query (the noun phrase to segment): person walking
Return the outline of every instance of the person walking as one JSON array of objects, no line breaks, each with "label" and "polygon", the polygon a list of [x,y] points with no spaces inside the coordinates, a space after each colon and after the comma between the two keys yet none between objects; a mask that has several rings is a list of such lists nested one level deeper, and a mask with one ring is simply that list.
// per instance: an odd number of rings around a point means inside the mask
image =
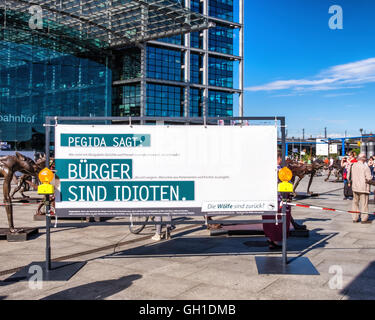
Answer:
[{"label": "person walking", "polygon": [[368,219],[368,205],[370,190],[370,185],[366,182],[372,180],[371,173],[369,167],[365,164],[366,160],[366,156],[364,153],[360,153],[358,157],[358,162],[354,162],[350,167],[348,173],[348,184],[352,187],[353,193],[352,213],[353,222],[358,223],[361,218],[361,223],[363,224],[372,223]]},{"label": "person walking", "polygon": [[345,167],[344,172],[345,172],[344,185],[344,199],[342,200],[348,200],[346,199],[353,200],[353,193],[351,185],[348,182],[348,173],[350,168],[352,164],[357,162],[356,156],[357,156],[355,151],[351,151],[349,154],[349,157],[345,163]]},{"label": "person walking", "polygon": [[374,158],[375,157],[371,156],[367,163],[367,164],[370,169],[371,175],[373,180],[374,178]]},{"label": "person walking", "polygon": [[331,157],[329,160],[329,168],[331,168],[334,164],[334,159]]},{"label": "person walking", "polygon": [[341,161],[341,166],[343,169],[343,174],[342,174],[344,185],[344,196],[343,200],[347,200],[351,197],[353,196],[351,188],[349,188],[348,183],[347,174],[348,176],[348,168],[349,168],[351,163],[348,161],[347,157],[344,157]]}]

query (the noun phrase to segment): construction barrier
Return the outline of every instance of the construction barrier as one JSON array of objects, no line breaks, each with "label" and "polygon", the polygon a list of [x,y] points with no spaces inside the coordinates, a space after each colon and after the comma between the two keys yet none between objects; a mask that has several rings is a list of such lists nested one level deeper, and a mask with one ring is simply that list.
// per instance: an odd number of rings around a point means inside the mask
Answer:
[{"label": "construction barrier", "polygon": [[308,205],[296,203],[289,203],[288,201],[287,205],[304,208],[308,208],[317,210],[326,211],[337,212],[342,213],[361,214],[366,214],[375,215],[375,212],[363,213],[359,211],[353,211],[337,209],[322,207]]}]

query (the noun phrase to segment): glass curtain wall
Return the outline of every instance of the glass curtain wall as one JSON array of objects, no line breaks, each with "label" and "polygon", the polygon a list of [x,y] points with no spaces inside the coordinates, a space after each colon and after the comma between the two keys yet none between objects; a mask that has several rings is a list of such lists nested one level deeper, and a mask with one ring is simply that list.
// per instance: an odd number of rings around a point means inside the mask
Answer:
[{"label": "glass curtain wall", "polygon": [[0,41],[0,141],[8,142],[15,148],[26,150],[43,150],[44,140],[40,138],[44,133],[43,124],[46,116],[107,116],[111,114],[111,89],[112,79],[110,69],[105,66],[106,61],[95,61],[57,52],[37,46],[27,45],[4,41]]},{"label": "glass curtain wall", "polygon": [[[202,14],[206,5],[208,6],[208,13],[216,26],[208,30],[206,39],[204,31],[189,33],[186,39],[190,41],[190,48],[185,40],[185,35],[165,38],[147,42],[144,47],[145,61],[141,68],[141,49],[137,48],[119,50],[114,65],[113,115],[136,116],[141,115],[141,109],[148,116],[182,117],[186,114],[192,117],[202,117],[205,104],[207,108],[206,112],[208,116],[233,116],[234,79],[234,70],[236,57],[234,55],[234,7],[233,0],[190,0],[190,10]],[[207,70],[204,62],[207,53]],[[208,78],[208,83],[204,83],[206,73]],[[206,40],[208,51],[204,51]],[[186,51],[189,55],[189,59],[186,59]],[[176,1],[184,5],[183,1]],[[144,101],[144,108],[140,105]],[[145,84],[143,89],[142,80]]]}]

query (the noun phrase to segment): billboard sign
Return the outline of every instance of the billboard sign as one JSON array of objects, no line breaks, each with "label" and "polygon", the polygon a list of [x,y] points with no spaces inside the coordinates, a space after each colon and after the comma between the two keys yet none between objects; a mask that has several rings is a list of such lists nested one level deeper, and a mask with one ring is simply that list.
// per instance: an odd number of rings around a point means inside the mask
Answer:
[{"label": "billboard sign", "polygon": [[331,144],[329,147],[329,153],[332,154],[338,154],[338,145],[336,144]]},{"label": "billboard sign", "polygon": [[329,154],[329,146],[327,142],[323,139],[316,139],[316,155],[319,156],[328,156]]},{"label": "billboard sign", "polygon": [[203,215],[208,213],[223,214],[234,214],[275,212],[277,207],[277,128],[273,126],[162,126],[80,125],[57,125],[55,132],[56,198],[56,216],[112,216],[135,215]]}]

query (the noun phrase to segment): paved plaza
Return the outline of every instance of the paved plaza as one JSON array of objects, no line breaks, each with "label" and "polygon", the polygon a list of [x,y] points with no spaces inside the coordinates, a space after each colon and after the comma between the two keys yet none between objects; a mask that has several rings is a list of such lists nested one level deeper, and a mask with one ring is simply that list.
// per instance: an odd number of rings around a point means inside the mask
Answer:
[{"label": "paved plaza", "polygon": [[[127,226],[110,225],[122,219],[111,219],[105,227],[94,222],[88,226],[74,220],[78,227],[52,228],[52,258],[59,261],[85,261],[85,266],[68,281],[43,282],[43,288],[32,289],[27,281],[10,282],[0,281],[0,299],[185,299],[236,299],[240,300],[259,299],[375,299],[375,223],[369,225],[353,224],[350,214],[294,207],[292,211],[294,218],[308,227],[311,235],[307,238],[290,237],[288,241],[288,257],[308,257],[320,275],[259,275],[254,257],[266,255],[281,256],[281,253],[270,253],[263,236],[221,236],[211,237],[204,226],[179,224],[172,234],[172,240],[155,243],[151,239],[153,228],[148,226],[139,236],[131,234]],[[24,242],[9,242],[0,239],[0,280],[5,280],[22,267],[36,261],[43,261],[45,257],[45,221],[32,221],[37,204],[15,205],[15,227],[40,227],[39,234]],[[343,201],[342,183],[324,182],[324,177],[317,177],[313,182],[311,190],[320,193],[318,197],[296,200],[300,203],[345,210],[351,210],[351,201]],[[5,209],[1,206],[0,227],[5,228],[7,224]],[[305,192],[308,179],[304,179],[298,188],[300,192]],[[38,197],[35,192],[27,192],[33,198]],[[370,205],[370,211],[375,211],[374,205]],[[342,285],[339,277],[342,271]]]}]

